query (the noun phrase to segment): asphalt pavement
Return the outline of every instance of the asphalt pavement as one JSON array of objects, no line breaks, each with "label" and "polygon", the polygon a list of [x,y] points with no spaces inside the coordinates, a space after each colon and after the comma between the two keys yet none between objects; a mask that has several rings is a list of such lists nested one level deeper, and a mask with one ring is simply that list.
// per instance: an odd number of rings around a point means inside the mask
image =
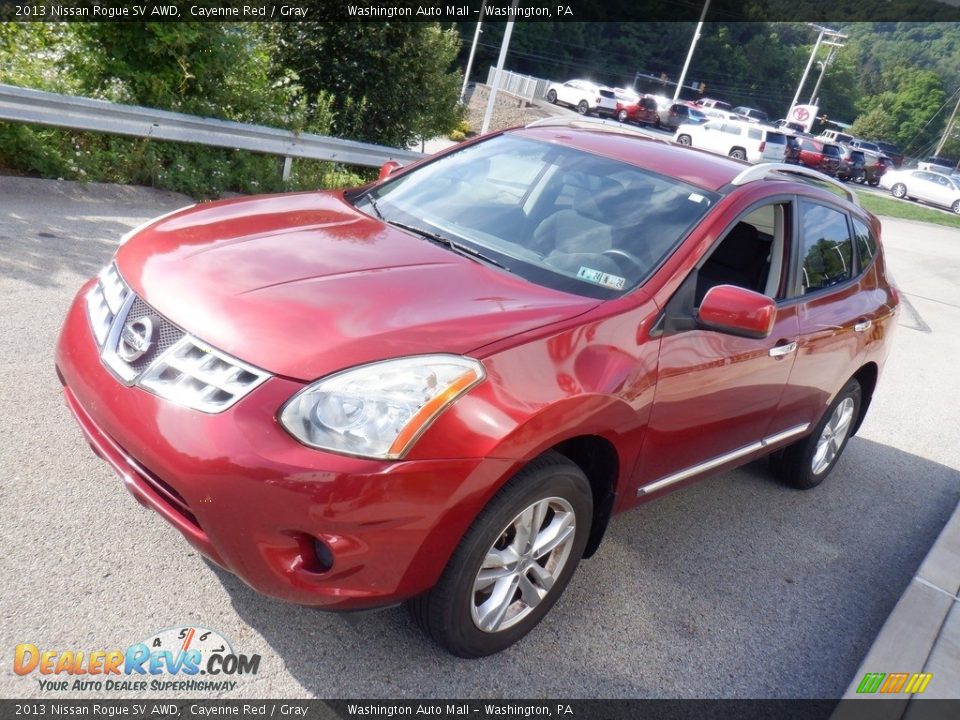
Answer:
[{"label": "asphalt pavement", "polygon": [[[356,615],[333,615],[261,597],[232,576],[202,560],[159,516],[138,506],[106,464],[92,454],[62,401],[51,357],[60,323],[78,286],[108,261],[121,234],[141,221],[187,203],[183,197],[147,189],[0,177],[0,543],[0,697],[43,697],[35,675],[21,678],[12,672],[13,647],[22,642],[60,651],[124,648],[162,629],[189,624],[217,629],[241,652],[262,655],[259,674],[243,677],[225,697],[531,697],[840,697],[876,635],[960,498],[960,384],[956,380],[956,358],[960,356],[960,231],[884,218],[888,263],[906,298],[894,347],[866,422],[826,484],[803,493],[774,482],[762,461],[688,487],[615,520],[597,556],[583,563],[563,598],[531,636],[498,656],[472,661],[451,658],[422,636],[401,608]],[[91,697],[79,691],[47,697]]]}]

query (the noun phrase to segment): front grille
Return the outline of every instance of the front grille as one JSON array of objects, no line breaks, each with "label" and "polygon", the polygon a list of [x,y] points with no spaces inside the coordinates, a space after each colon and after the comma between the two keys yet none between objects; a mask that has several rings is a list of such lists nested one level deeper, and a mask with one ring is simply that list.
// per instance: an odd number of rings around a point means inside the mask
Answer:
[{"label": "front grille", "polygon": [[155,393],[202,411],[210,413],[219,412],[232,405],[266,380],[270,376],[259,369],[249,366],[206,345],[187,335],[146,372],[139,382],[142,387]]},{"label": "front grille", "polygon": [[150,364],[180,340],[185,334],[182,330],[158,314],[139,297],[136,297],[126,317],[127,320],[134,320],[143,317],[151,317],[154,321],[154,338],[152,346],[145,354],[136,360],[126,364],[138,374],[147,369]]},{"label": "front grille", "polygon": [[[101,360],[126,384],[135,385],[173,402],[207,413],[219,413],[233,405],[269,378],[270,374],[211,347],[181,329],[158,313],[124,283],[115,267],[112,263],[99,274],[97,283],[87,294],[86,301],[89,320],[101,351]],[[133,348],[142,350],[145,345],[147,351],[131,360],[123,359],[134,356]],[[124,339],[124,329],[134,336]]]}]

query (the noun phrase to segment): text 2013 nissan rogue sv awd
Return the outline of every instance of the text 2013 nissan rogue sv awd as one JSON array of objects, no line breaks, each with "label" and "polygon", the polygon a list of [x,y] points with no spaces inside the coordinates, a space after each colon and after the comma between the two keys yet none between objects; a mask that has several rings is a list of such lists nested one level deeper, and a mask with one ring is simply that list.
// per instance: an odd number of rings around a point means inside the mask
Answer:
[{"label": "text 2013 nissan rogue sv awd", "polygon": [[55,358],[66,401],[95,451],[113,466],[133,494],[175,526],[193,546],[261,592],[293,602],[346,611],[408,601],[416,619],[438,642],[463,657],[502,650],[528,633],[556,602],[581,559],[598,549],[610,516],[703,477],[769,454],[779,475],[796,488],[814,487],[829,474],[867,410],[888,350],[899,299],[885,269],[877,218],[812,181],[823,176],[796,166],[756,166],[603,128],[545,125],[487,135],[392,173],[359,190],[234,199],[187,208],[146,224],[127,236],[109,266],[81,288],[62,329]]}]

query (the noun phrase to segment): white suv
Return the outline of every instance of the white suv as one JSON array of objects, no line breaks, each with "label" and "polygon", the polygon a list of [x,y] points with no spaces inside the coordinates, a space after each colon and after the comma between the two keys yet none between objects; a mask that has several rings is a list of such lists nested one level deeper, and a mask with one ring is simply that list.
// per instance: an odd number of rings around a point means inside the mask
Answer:
[{"label": "white suv", "polygon": [[[580,113],[585,115],[594,112],[600,113],[604,98],[600,95],[601,86],[595,83],[586,80],[574,79],[561,84],[556,82],[550,86],[545,98],[552,104],[564,104],[572,107]],[[611,110],[615,111],[616,102],[614,98]],[[606,104],[610,104],[608,98]]]},{"label": "white suv", "polygon": [[702,149],[753,163],[766,162],[783,162],[786,154],[787,143],[785,134],[772,127],[746,121],[723,120],[713,119],[701,125],[681,124],[677,130],[674,139],[677,143]]}]

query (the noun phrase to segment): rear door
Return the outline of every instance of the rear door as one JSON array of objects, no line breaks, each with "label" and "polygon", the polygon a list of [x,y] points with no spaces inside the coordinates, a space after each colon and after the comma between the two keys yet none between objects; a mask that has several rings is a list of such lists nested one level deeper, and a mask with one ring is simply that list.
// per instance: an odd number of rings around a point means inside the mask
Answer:
[{"label": "rear door", "polygon": [[802,197],[798,202],[798,240],[792,262],[795,269],[790,280],[790,293],[796,309],[799,331],[795,350],[796,358],[777,418],[784,427],[815,424],[834,395],[858,368],[873,321],[882,311],[875,293],[870,292],[860,271],[861,264],[854,246],[851,219],[843,209]]}]

